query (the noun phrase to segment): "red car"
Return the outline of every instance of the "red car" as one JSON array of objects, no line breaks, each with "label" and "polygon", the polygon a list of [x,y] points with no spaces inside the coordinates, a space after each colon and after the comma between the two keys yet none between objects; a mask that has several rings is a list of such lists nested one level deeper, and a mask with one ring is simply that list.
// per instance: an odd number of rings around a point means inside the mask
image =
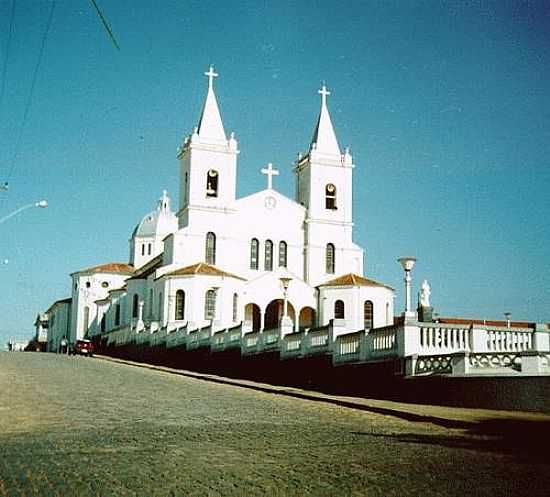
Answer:
[{"label": "red car", "polygon": [[93,356],[94,350],[94,346],[92,342],[88,340],[77,340],[74,347],[74,354],[83,355],[89,356],[89,357]]}]

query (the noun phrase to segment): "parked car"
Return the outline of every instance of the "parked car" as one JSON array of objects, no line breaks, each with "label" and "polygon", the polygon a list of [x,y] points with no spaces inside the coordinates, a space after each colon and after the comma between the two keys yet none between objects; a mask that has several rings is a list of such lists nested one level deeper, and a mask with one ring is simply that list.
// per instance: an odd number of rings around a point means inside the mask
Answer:
[{"label": "parked car", "polygon": [[73,353],[78,355],[93,356],[94,351],[94,344],[89,340],[81,339],[83,340],[77,340],[74,346]]}]

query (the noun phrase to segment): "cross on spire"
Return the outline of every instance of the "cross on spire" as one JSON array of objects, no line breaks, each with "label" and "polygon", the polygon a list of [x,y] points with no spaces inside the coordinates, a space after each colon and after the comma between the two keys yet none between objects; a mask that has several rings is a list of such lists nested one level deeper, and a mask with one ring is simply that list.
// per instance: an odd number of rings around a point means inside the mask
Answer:
[{"label": "cross on spire", "polygon": [[209,71],[204,73],[208,78],[209,82],[208,81],[209,89],[212,88],[213,82],[213,78],[218,77],[218,74],[215,72],[214,71],[212,64],[209,68]]},{"label": "cross on spire", "polygon": [[279,171],[275,169],[273,169],[273,167],[272,163],[269,163],[267,168],[263,168],[261,169],[261,173],[267,175],[268,183],[268,189],[272,190],[272,177],[275,176],[279,175]]},{"label": "cross on spire", "polygon": [[325,85],[324,82],[320,90],[318,90],[318,93],[321,95],[322,99],[322,105],[326,105],[326,97],[331,94],[331,92],[327,90]]}]

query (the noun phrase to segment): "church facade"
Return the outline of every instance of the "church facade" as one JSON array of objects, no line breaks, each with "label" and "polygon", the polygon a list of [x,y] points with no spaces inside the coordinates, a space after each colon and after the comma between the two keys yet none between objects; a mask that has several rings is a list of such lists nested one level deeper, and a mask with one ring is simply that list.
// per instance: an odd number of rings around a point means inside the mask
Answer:
[{"label": "church facade", "polygon": [[190,330],[211,326],[213,330],[234,327],[242,322],[244,332],[280,329],[282,335],[327,324],[334,319],[342,333],[392,325],[394,289],[363,276],[364,250],[353,242],[352,188],[354,164],[349,150],[340,150],[327,105],[328,92],[324,86],[319,90],[321,104],[311,143],[295,163],[296,198],[288,198],[274,189],[273,183],[278,171],[270,164],[260,170],[267,178],[267,189],[237,199],[236,188],[239,147],[234,134],[226,135],[214,90],[215,72],[210,67],[206,98],[198,124],[184,140],[178,155],[180,172],[178,209],[173,209],[168,193],[164,191],[154,211],[145,215],[131,234],[128,264],[108,263],[73,273],[71,341],[130,326],[135,331],[153,331],[163,328],[174,329],[184,325]]}]

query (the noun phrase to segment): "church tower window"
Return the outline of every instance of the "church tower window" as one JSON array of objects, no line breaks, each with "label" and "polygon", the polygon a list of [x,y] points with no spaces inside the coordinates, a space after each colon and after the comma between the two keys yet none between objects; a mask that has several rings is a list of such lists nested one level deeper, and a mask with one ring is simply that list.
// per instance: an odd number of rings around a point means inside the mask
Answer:
[{"label": "church tower window", "polygon": [[335,185],[331,184],[327,184],[325,190],[325,208],[331,210],[335,210],[337,209],[336,200],[336,189]]},{"label": "church tower window", "polygon": [[138,316],[138,295],[136,294],[133,295],[132,315],[133,318],[137,318]]},{"label": "church tower window", "polygon": [[334,318],[337,319],[344,319],[345,315],[345,306],[343,301],[341,300],[337,300],[334,305]]},{"label": "church tower window", "polygon": [[151,255],[152,248],[152,244],[150,243],[148,243],[148,255]]},{"label": "church tower window", "polygon": [[330,243],[326,245],[326,273],[330,274],[334,274],[335,272],[335,249],[334,244]]},{"label": "church tower window", "polygon": [[215,318],[216,302],[216,294],[215,290],[211,289],[206,292],[205,299],[205,320],[212,320]]},{"label": "church tower window", "polygon": [[287,267],[287,245],[285,241],[281,241],[279,244],[279,267]]},{"label": "church tower window", "polygon": [[212,169],[207,172],[206,196],[206,197],[211,198],[218,197],[218,172]]},{"label": "church tower window", "polygon": [[250,269],[254,270],[258,270],[259,266],[259,241],[255,238],[254,237],[251,241],[250,246]]},{"label": "church tower window", "polygon": [[367,329],[371,329],[373,326],[373,302],[369,300],[368,300],[364,302],[364,328]]},{"label": "church tower window", "polygon": [[212,232],[208,232],[206,236],[205,253],[205,260],[207,264],[215,265],[216,261],[216,235]]},{"label": "church tower window", "polygon": [[266,240],[265,245],[264,269],[266,271],[272,271],[273,269],[273,242],[270,240]]},{"label": "church tower window", "polygon": [[232,319],[233,317],[233,322],[235,322],[237,321],[238,313],[238,295],[239,294],[235,293],[233,295],[233,314]]},{"label": "church tower window", "polygon": [[185,294],[183,290],[179,290],[176,292],[175,313],[175,320],[184,320],[185,306]]}]

